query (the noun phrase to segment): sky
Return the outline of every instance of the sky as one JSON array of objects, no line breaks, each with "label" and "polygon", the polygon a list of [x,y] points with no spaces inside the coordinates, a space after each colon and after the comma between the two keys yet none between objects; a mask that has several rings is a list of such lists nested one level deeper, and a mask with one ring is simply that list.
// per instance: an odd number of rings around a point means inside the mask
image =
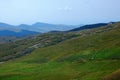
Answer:
[{"label": "sky", "polygon": [[98,23],[103,22],[120,21],[120,0],[0,0],[0,22],[2,22],[16,25],[21,24],[32,24],[36,22],[40,22],[56,24],[76,25],[83,24]]}]

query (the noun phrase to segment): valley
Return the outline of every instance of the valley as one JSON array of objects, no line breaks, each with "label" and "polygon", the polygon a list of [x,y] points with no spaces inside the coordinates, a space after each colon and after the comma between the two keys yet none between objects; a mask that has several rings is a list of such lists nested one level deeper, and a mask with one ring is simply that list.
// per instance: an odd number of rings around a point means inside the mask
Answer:
[{"label": "valley", "polygon": [[120,65],[120,22],[115,22],[117,23],[110,24],[106,24],[98,27],[81,29],[79,31],[79,27],[76,31],[76,29],[68,31],[49,32],[32,37],[23,39],[8,43],[2,44],[0,44],[0,62],[1,60],[0,67],[0,80],[119,80],[120,78],[120,71],[119,73]]}]

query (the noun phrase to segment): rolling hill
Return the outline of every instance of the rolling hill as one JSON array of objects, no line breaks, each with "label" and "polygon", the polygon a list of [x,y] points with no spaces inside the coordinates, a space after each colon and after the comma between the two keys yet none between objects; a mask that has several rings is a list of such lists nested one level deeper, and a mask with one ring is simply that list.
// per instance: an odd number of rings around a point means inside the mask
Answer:
[{"label": "rolling hill", "polygon": [[[120,23],[118,22],[119,23],[110,24],[103,27],[100,27],[91,29],[72,31],[68,32],[49,33],[38,36],[32,39],[23,40],[15,42],[14,44],[4,45],[4,47],[1,47],[1,50],[5,49],[7,51],[8,49],[9,55],[8,53],[7,56],[11,55],[11,50],[12,52],[15,50],[19,52],[18,50],[22,50],[26,49],[31,46],[35,48],[31,53],[25,55],[18,58],[12,59],[9,61],[5,62],[1,62],[0,67],[0,79],[3,80],[54,80],[119,80],[120,58]],[[1,58],[6,56],[6,55],[2,55],[6,52],[1,53],[2,51],[0,53],[1,54]],[[45,43],[42,45],[34,45],[40,43],[42,43],[40,42]],[[29,44],[26,47],[25,44]],[[62,40],[58,40],[62,38]],[[16,46],[20,46],[16,48]],[[70,36],[67,38],[65,37]],[[12,53],[15,54],[17,53]]]},{"label": "rolling hill", "polygon": [[86,25],[73,29],[68,31],[78,31],[86,29],[89,29],[101,27],[108,25],[110,23],[99,23],[95,24]]},{"label": "rolling hill", "polygon": [[0,44],[12,42],[17,40],[25,38],[34,36],[42,33],[32,31],[24,30],[17,31],[7,30],[0,30]]}]

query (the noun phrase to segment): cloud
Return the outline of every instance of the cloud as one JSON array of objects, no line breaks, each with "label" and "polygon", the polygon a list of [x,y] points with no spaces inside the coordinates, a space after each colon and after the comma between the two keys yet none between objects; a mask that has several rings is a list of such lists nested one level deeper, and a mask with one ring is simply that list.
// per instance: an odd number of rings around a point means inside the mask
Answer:
[{"label": "cloud", "polygon": [[67,11],[72,10],[72,8],[68,6],[64,6],[66,7],[62,7],[58,8],[58,10],[62,10]]}]

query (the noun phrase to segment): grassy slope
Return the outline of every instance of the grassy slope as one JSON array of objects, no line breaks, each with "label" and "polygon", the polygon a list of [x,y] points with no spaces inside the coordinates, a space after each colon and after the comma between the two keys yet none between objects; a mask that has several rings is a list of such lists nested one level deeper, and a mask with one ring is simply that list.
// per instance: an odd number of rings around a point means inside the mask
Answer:
[{"label": "grassy slope", "polygon": [[120,78],[120,69],[116,71],[107,76],[104,77],[104,80],[119,80]]},{"label": "grassy slope", "polygon": [[35,49],[40,47],[44,47],[54,45],[67,39],[68,39],[78,36],[78,35],[71,33],[67,33],[65,34],[61,32],[55,34],[51,33],[48,33],[32,37],[19,40],[18,40],[14,42],[4,44],[0,44],[0,61],[5,61],[16,58],[16,57],[20,57],[26,55],[24,54],[28,54]]},{"label": "grassy slope", "polygon": [[[40,48],[36,50],[31,54],[18,59],[1,64],[0,65],[0,80],[100,80],[112,72],[118,70],[120,67],[120,42],[120,23],[119,23],[106,27],[92,30],[88,30],[84,32],[88,32],[83,36],[68,40],[53,46],[42,48]],[[79,32],[77,33],[79,34],[85,31],[83,31]],[[106,78],[106,80],[111,80],[107,78]],[[89,35],[86,34],[89,33]],[[94,33],[95,31],[95,35]]]}]

